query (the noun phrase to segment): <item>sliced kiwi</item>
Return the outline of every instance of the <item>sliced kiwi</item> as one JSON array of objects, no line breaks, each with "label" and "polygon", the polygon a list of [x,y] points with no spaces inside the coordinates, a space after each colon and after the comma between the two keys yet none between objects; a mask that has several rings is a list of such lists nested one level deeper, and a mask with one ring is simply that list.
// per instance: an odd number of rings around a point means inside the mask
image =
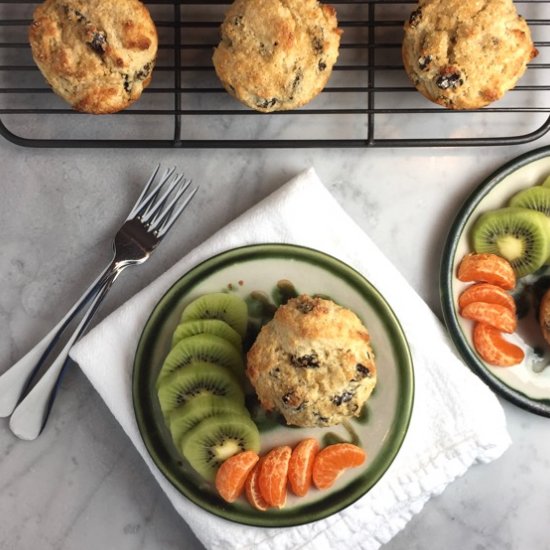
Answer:
[{"label": "sliced kiwi", "polygon": [[241,336],[228,324],[224,321],[215,319],[203,319],[181,322],[176,328],[172,340],[172,348],[183,339],[192,336],[205,333],[214,335],[224,339],[231,343],[237,350],[241,350],[242,344]]},{"label": "sliced kiwi", "polygon": [[515,194],[509,202],[509,206],[514,207],[519,207],[537,211],[542,213],[546,216],[550,216],[550,188],[548,187],[538,186],[525,189]]},{"label": "sliced kiwi", "polygon": [[204,419],[213,416],[232,414],[237,414],[250,415],[244,405],[230,398],[213,395],[199,395],[190,399],[183,405],[173,410],[168,417],[168,424],[174,441],[178,448],[183,435],[188,431],[197,425]]},{"label": "sliced kiwi", "polygon": [[541,184],[542,187],[546,188],[550,187],[550,175],[548,175]]},{"label": "sliced kiwi", "polygon": [[236,294],[221,293],[214,293],[206,294],[196,299],[187,306],[184,310],[181,317],[181,322],[185,321],[201,319],[216,319],[225,321],[244,338],[246,332],[248,321],[248,309],[245,301]]},{"label": "sliced kiwi", "polygon": [[196,364],[187,368],[178,370],[164,379],[158,388],[158,398],[163,413],[166,417],[175,409],[183,405],[196,396],[205,395],[225,397],[239,404],[244,406],[244,392],[233,374],[225,368],[209,364]]},{"label": "sliced kiwi", "polygon": [[204,419],[196,426],[184,434],[180,444],[181,452],[195,470],[207,480],[214,481],[217,470],[222,463],[233,455],[246,450],[252,450],[259,453],[260,445],[260,437],[258,429],[254,423],[248,416],[240,414],[226,414],[222,416],[214,416]]},{"label": "sliced kiwi", "polygon": [[243,370],[243,360],[241,354],[236,350],[234,346],[224,339],[210,334],[199,334],[181,340],[169,353],[164,362],[161,368],[157,384],[157,386],[169,375],[178,370],[189,365],[193,362],[199,361],[214,364],[231,369],[238,376],[242,376]]},{"label": "sliced kiwi", "polygon": [[487,212],[481,215],[474,225],[472,231],[473,248],[479,253],[493,253],[503,257],[511,263],[517,277],[521,277],[534,272],[542,266],[548,256],[550,241],[546,217],[542,213],[522,208],[508,207]]}]

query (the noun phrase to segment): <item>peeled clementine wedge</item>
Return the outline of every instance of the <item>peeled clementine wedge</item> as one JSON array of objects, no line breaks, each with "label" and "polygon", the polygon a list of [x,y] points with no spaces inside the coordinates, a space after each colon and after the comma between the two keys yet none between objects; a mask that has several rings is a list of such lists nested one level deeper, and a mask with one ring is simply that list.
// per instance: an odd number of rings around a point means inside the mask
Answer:
[{"label": "peeled clementine wedge", "polygon": [[286,489],[287,483],[288,466],[292,450],[289,446],[281,446],[271,450],[265,457],[259,473],[258,482],[261,495],[270,506],[281,508],[285,505],[287,493]]},{"label": "peeled clementine wedge", "polygon": [[461,311],[461,315],[465,318],[484,323],[490,325],[499,330],[505,332],[510,333],[514,332],[517,327],[517,319],[514,313],[507,307],[497,304],[493,304],[482,302],[474,302],[465,306]]},{"label": "peeled clementine wedge", "polygon": [[513,289],[516,284],[516,277],[511,265],[506,259],[491,253],[484,253],[478,254],[470,253],[465,256],[459,264],[457,276],[460,281],[467,282],[487,282],[508,290]]},{"label": "peeled clementine wedge", "polygon": [[473,338],[474,347],[481,357],[488,363],[495,366],[512,366],[521,363],[524,357],[524,351],[519,347],[503,338],[501,332],[493,327],[483,323],[477,323],[474,325]]},{"label": "peeled clementine wedge", "polygon": [[469,304],[475,302],[483,302],[501,305],[509,308],[515,315],[516,309],[516,305],[514,299],[510,294],[500,287],[489,283],[476,283],[466,288],[460,295],[458,299],[458,305],[460,310]]},{"label": "peeled clementine wedge", "polygon": [[319,443],[314,438],[307,438],[298,443],[292,452],[289,463],[288,474],[288,480],[293,493],[299,496],[304,496],[308,491],[311,485],[313,466],[315,457],[319,449]]},{"label": "peeled clementine wedge", "polygon": [[312,475],[314,485],[319,489],[323,489],[331,487],[335,481],[346,469],[359,466],[366,460],[366,451],[355,445],[347,443],[338,443],[327,447],[321,450],[315,457]]},{"label": "peeled clementine wedge", "polygon": [[264,511],[268,509],[269,505],[262,496],[260,490],[258,480],[260,471],[264,461],[263,456],[256,464],[251,471],[248,476],[245,483],[245,492],[248,502],[254,507],[259,510]]},{"label": "peeled clementine wedge", "polygon": [[215,480],[215,485],[221,497],[228,502],[233,502],[240,496],[243,491],[246,480],[249,473],[259,460],[259,456],[253,451],[245,451],[232,456],[222,463],[218,470]]}]

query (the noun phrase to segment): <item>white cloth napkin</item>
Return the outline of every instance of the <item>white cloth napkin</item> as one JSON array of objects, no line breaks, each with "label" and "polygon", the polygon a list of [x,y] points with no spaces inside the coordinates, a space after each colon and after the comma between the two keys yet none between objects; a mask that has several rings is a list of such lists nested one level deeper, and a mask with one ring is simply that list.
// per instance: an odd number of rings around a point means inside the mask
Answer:
[{"label": "white cloth napkin", "polygon": [[[295,178],[203,243],[96,327],[73,348],[71,355],[97,390],[132,441],[178,512],[208,549],[240,549],[355,548],[374,550],[392,538],[423,506],[429,498],[442,492],[444,488],[476,462],[488,462],[500,456],[510,444],[503,411],[493,393],[460,362],[450,347],[446,333],[438,320],[411,287],[360,228],[343,210],[320,181],[312,168]],[[324,520],[292,528],[259,528],[232,523],[204,511],[179,494],[158,470],[148,455],[140,436],[132,408],[131,381],[133,358],[141,331],[153,307],[175,280],[206,258],[233,247],[261,242],[283,242],[304,245],[332,254],[355,268],[370,280],[385,297],[400,319],[410,345],[414,362],[416,390],[413,413],[408,433],[399,454],[385,475],[372,490],[350,507]]]}]

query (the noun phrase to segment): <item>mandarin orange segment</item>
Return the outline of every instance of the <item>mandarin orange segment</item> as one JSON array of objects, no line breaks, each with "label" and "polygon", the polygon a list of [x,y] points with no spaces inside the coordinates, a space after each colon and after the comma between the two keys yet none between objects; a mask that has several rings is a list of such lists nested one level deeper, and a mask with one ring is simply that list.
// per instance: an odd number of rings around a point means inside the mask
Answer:
[{"label": "mandarin orange segment", "polygon": [[264,457],[264,461],[260,470],[258,481],[261,495],[268,504],[270,506],[281,508],[285,505],[287,493],[286,488],[287,484],[288,466],[292,451],[289,446],[281,446],[273,449]]},{"label": "mandarin orange segment", "polygon": [[484,323],[477,323],[474,325],[473,338],[473,343],[474,347],[480,356],[488,363],[495,366],[512,366],[521,363],[524,357],[524,351],[519,347],[505,340],[502,336],[501,332],[493,327]]},{"label": "mandarin orange segment", "polygon": [[289,463],[288,474],[288,480],[293,493],[298,496],[302,496],[306,495],[311,485],[313,466],[315,457],[319,449],[319,444],[314,438],[307,438],[298,443],[292,452]]},{"label": "mandarin orange segment", "polygon": [[260,471],[264,461],[263,456],[256,464],[247,477],[245,484],[245,492],[248,502],[255,508],[259,510],[264,511],[268,509],[269,505],[261,494],[258,481]]},{"label": "mandarin orange segment", "polygon": [[477,283],[468,287],[459,295],[458,304],[460,310],[469,304],[475,302],[483,302],[501,305],[509,308],[515,315],[516,311],[516,305],[514,299],[510,294],[500,287],[489,283]]},{"label": "mandarin orange segment", "polygon": [[467,282],[484,282],[496,285],[506,290],[510,290],[514,288],[516,284],[516,277],[511,265],[506,259],[491,253],[479,253],[481,254],[470,253],[465,256],[459,264],[457,276],[460,281]]},{"label": "mandarin orange segment", "polygon": [[366,456],[365,451],[359,447],[355,445],[347,443],[338,443],[327,447],[318,452],[314,461],[312,476],[314,485],[319,489],[323,489],[331,487],[335,481],[346,469],[359,466],[364,463]]},{"label": "mandarin orange segment", "polygon": [[465,318],[484,323],[504,332],[511,333],[515,331],[517,327],[517,319],[514,313],[507,307],[497,304],[493,304],[482,302],[474,302],[465,306],[461,311],[461,315]]},{"label": "mandarin orange segment", "polygon": [[221,497],[228,502],[233,502],[240,496],[243,491],[246,480],[250,472],[259,460],[259,456],[253,451],[245,451],[232,456],[221,464],[218,470],[215,480],[215,485]]}]

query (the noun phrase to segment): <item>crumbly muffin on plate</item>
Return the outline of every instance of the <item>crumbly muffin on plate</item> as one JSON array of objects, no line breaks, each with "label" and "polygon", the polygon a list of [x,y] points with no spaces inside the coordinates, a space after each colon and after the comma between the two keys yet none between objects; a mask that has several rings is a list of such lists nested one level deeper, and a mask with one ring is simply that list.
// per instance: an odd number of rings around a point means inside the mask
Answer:
[{"label": "crumbly muffin on plate", "polygon": [[377,374],[369,333],[355,313],[326,299],[301,295],[278,308],[272,320],[264,326],[247,355],[247,374],[258,396],[260,402],[265,409],[279,411],[289,424],[303,427],[336,425],[347,418],[359,415],[362,407],[376,386]]},{"label": "crumbly muffin on plate", "polygon": [[236,0],[229,9],[221,28],[221,41],[214,52],[213,61],[217,75],[228,92],[243,103],[253,109],[264,112],[295,109],[306,104],[323,90],[328,80],[338,56],[341,31],[338,27],[335,10],[330,6],[321,4],[316,0]]},{"label": "crumbly muffin on plate", "polygon": [[158,42],[156,28],[146,7],[138,0],[47,0],[35,9],[29,35],[33,57],[40,70],[54,91],[79,111],[97,114],[112,113],[124,109],[139,98],[144,88],[149,84],[156,57]]},{"label": "crumbly muffin on plate", "polygon": [[402,54],[405,70],[417,89],[430,100],[449,109],[474,109],[483,107],[500,98],[513,87],[524,73],[528,62],[537,55],[527,23],[517,12],[512,0],[421,0],[404,26],[405,32],[402,47]]}]

